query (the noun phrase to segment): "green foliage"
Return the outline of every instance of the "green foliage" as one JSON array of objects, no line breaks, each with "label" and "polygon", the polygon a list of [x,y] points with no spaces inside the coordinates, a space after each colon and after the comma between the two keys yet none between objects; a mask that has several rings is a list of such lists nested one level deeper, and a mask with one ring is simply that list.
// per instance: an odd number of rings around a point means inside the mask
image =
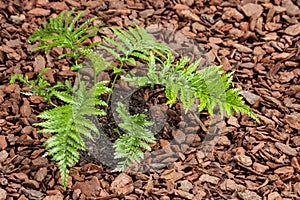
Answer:
[{"label": "green foliage", "polygon": [[205,68],[196,72],[196,76],[191,80],[191,84],[195,91],[195,97],[200,99],[200,105],[197,112],[201,112],[205,108],[207,108],[209,114],[213,115],[214,109],[218,106],[222,115],[226,112],[229,116],[233,116],[233,111],[245,113],[258,122],[259,120],[254,113],[250,109],[250,107],[246,105],[237,88],[230,88],[232,80],[232,73],[226,74],[225,75],[221,69],[220,70],[221,66],[210,66],[212,67]]},{"label": "green foliage", "polygon": [[91,66],[86,66],[86,68],[93,68],[94,72],[94,82],[96,82],[96,78],[98,74],[106,69],[107,69],[108,66],[110,66],[110,63],[109,63],[104,59],[102,55],[90,49],[82,49],[81,48],[80,53],[90,59],[92,64]]},{"label": "green foliage", "polygon": [[73,69],[79,68],[79,65],[77,65],[77,61],[80,55],[81,55],[79,49],[91,49],[99,43],[93,43],[90,45],[82,48],[82,44],[85,40],[94,35],[99,31],[99,27],[103,26],[102,24],[92,25],[93,21],[94,21],[98,18],[96,17],[87,20],[81,25],[75,29],[75,25],[83,14],[83,12],[79,12],[71,21],[71,18],[75,10],[74,8],[67,13],[65,18],[65,11],[63,11],[55,18],[50,18],[49,22],[45,24],[34,32],[28,39],[29,42],[33,42],[39,40],[41,41],[38,46],[34,50],[44,49],[48,51],[53,47],[61,47],[68,48],[73,52],[60,55],[59,58],[67,57],[71,57],[75,59],[76,64]]},{"label": "green foliage", "polygon": [[44,101],[48,102],[55,106],[51,101],[51,97],[52,97],[54,92],[60,91],[64,91],[67,93],[71,93],[71,85],[69,81],[65,79],[65,83],[57,82],[57,84],[53,86],[47,81],[43,75],[46,71],[50,69],[51,68],[44,68],[37,76],[37,78],[29,81],[27,76],[20,74],[13,74],[10,80],[10,84],[14,84],[16,80],[18,80],[26,85],[25,86],[32,89],[32,92],[23,92],[23,94],[28,95],[35,95],[43,97]]},{"label": "green foliage", "polygon": [[[84,41],[97,33],[102,25],[92,25],[96,18],[89,19],[77,28],[75,27],[83,12],[79,13],[71,20],[75,8],[66,14],[64,10],[56,18],[52,18],[35,32],[28,40],[29,42],[40,41],[38,46],[33,50],[45,49],[47,51],[53,47],[61,47],[69,49],[71,53],[62,54],[58,58],[69,57],[74,59],[75,63],[72,69],[79,69],[83,66],[77,63],[80,56],[85,56],[90,59],[94,70],[94,85],[89,91],[84,82],[80,81],[79,88],[71,90],[70,82],[62,83],[52,86],[42,77],[43,71],[39,74],[36,80],[29,81],[27,76],[19,75],[12,76],[11,83],[18,79],[32,89],[34,94],[42,96],[51,103],[51,96],[55,96],[66,104],[43,112],[38,117],[45,121],[35,124],[43,128],[38,132],[55,134],[43,144],[48,151],[47,155],[53,156],[53,160],[58,163],[63,185],[66,189],[66,181],[69,170],[79,159],[78,150],[85,150],[85,145],[81,136],[81,133],[92,140],[91,132],[100,133],[91,119],[94,116],[107,114],[98,106],[108,106],[105,102],[99,100],[99,96],[111,90],[105,86],[105,82],[96,83],[96,76],[108,67],[112,67],[116,75],[123,71],[124,64],[136,65],[137,60],[148,63],[148,75],[138,77],[132,74],[121,78],[141,87],[152,86],[159,84],[165,86],[165,93],[168,100],[167,104],[173,105],[179,98],[185,111],[193,106],[196,97],[200,100],[199,112],[206,108],[209,114],[213,114],[217,106],[223,116],[226,112],[230,117],[234,111],[246,113],[255,120],[259,121],[253,112],[246,106],[237,89],[231,88],[232,74],[224,74],[220,66],[211,66],[204,69],[198,70],[200,59],[190,64],[189,58],[185,57],[175,62],[169,47],[156,41],[146,30],[137,26],[135,28],[129,27],[127,31],[117,28],[110,28],[118,38],[113,39],[103,36],[105,43],[99,46],[121,63],[117,67],[106,61],[103,56],[92,50],[98,43],[83,47]],[[155,136],[146,128],[153,124],[146,120],[146,116],[142,114],[130,116],[122,103],[118,103],[117,111],[122,121],[118,126],[125,132],[114,142],[115,158],[122,160],[114,171],[122,171],[132,162],[139,162],[143,157],[143,150],[151,151],[149,144],[155,142]],[[112,82],[113,88],[118,76]]]},{"label": "green foliage", "polygon": [[115,58],[121,62],[121,65],[126,62],[130,62],[131,64],[136,65],[136,62],[134,58],[136,58],[147,61],[149,60],[149,57],[152,52],[159,56],[157,59],[160,57],[165,58],[166,52],[170,52],[170,48],[162,43],[156,42],[154,38],[144,29],[136,25],[136,30],[131,27],[128,28],[129,31],[125,31],[119,28],[111,28],[117,37],[119,41],[111,39],[112,38],[104,37],[104,38],[112,47],[102,45],[100,46],[114,56]]},{"label": "green foliage", "polygon": [[184,109],[187,110],[193,105],[194,101],[193,94],[194,92],[189,83],[188,77],[186,74],[188,70],[181,70],[180,67],[185,65],[189,61],[185,58],[181,59],[176,63],[176,67],[173,67],[172,58],[172,54],[168,52],[167,59],[162,63],[162,67],[159,69],[156,68],[156,64],[155,59],[153,54],[150,54],[148,66],[148,72],[146,76],[139,77],[135,75],[131,74],[126,74],[128,75],[122,77],[123,80],[127,81],[139,86],[139,87],[143,87],[149,85],[152,87],[157,84],[165,86],[165,93],[168,100],[167,104],[172,105],[176,102],[178,94],[180,96],[180,100],[182,101]]},{"label": "green foliage", "polygon": [[110,89],[105,86],[106,82],[100,82],[96,84],[88,91],[84,82],[80,82],[78,90],[73,92],[73,96],[63,92],[52,92],[55,96],[66,103],[65,105],[53,108],[54,109],[47,110],[39,114],[38,117],[45,120],[44,122],[36,123],[35,126],[39,126],[43,128],[38,132],[47,133],[57,133],[43,143],[47,151],[46,155],[54,156],[52,159],[58,163],[59,169],[64,187],[66,187],[67,176],[69,171],[68,168],[73,166],[79,159],[79,154],[78,150],[85,150],[85,145],[80,133],[92,139],[91,132],[92,131],[99,134],[99,131],[95,124],[90,120],[89,116],[94,115],[99,115],[103,116],[107,113],[95,106],[107,106],[106,103],[98,99],[99,96],[110,91]]},{"label": "green foliage", "polygon": [[145,127],[151,126],[153,123],[145,119],[147,116],[143,114],[130,115],[122,103],[118,102],[118,106],[116,110],[120,116],[122,122],[118,124],[119,127],[126,131],[126,133],[122,135],[116,140],[114,144],[114,148],[116,149],[115,154],[115,158],[120,158],[124,161],[120,161],[114,171],[124,171],[125,169],[130,163],[135,162],[139,163],[141,159],[143,159],[144,155],[142,149],[146,150],[151,151],[151,146],[150,148],[149,143],[155,143],[155,138],[152,132]]},{"label": "green foliage", "polygon": [[[118,38],[115,40],[108,37],[104,36],[104,40],[106,41],[107,45],[100,45],[101,48],[105,50],[109,53],[116,59],[120,61],[120,66],[114,66],[111,62],[109,65],[114,71],[117,75],[122,72],[126,72],[123,69],[123,65],[127,62],[132,63],[130,64],[136,65],[136,59],[148,61],[150,54],[156,54],[155,58],[159,60],[161,58],[165,58],[167,53],[171,51],[169,47],[161,43],[155,41],[155,39],[144,29],[136,25],[136,30],[130,26],[127,31],[123,30],[120,28],[115,28],[111,27],[111,29]],[[118,76],[116,76],[112,82],[112,86],[114,87],[116,81]],[[107,100],[110,101],[110,95]]]},{"label": "green foliage", "polygon": [[223,116],[226,113],[232,117],[233,111],[242,112],[259,122],[259,120],[251,110],[249,106],[246,105],[237,89],[230,88],[232,79],[232,73],[224,74],[220,66],[212,66],[199,70],[197,70],[201,60],[197,60],[189,65],[189,57],[184,57],[177,61],[174,66],[172,59],[172,54],[169,53],[167,58],[161,65],[160,69],[156,69],[156,63],[153,55],[150,55],[148,66],[148,72],[146,76],[139,77],[132,74],[128,74],[122,77],[122,79],[140,87],[148,86],[149,85],[153,87],[154,85],[159,84],[165,86],[165,93],[168,100],[167,104],[172,105],[177,101],[177,96],[181,100],[184,110],[186,111],[193,106],[195,97],[200,100],[200,105],[198,111],[200,112],[207,107],[209,114],[213,115],[215,107],[219,107],[220,111]]}]

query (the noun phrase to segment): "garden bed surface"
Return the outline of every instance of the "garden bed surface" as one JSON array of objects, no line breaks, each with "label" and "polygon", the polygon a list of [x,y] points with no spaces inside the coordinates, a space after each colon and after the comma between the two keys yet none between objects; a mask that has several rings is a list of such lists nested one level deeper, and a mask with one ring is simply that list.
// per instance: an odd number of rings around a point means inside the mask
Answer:
[{"label": "garden bed surface", "polygon": [[[162,200],[199,199],[227,199],[260,200],[300,199],[300,77],[299,63],[300,59],[300,0],[225,1],[219,0],[206,1],[190,0],[135,0],[123,1],[115,0],[103,1],[67,0],[63,1],[33,0],[19,1],[0,1],[0,154],[0,200],[53,199],[158,199]],[[209,126],[211,119],[204,110],[198,119],[204,124],[194,126],[192,131],[194,141],[186,151],[179,154],[175,161],[162,169],[136,173],[113,173],[103,165],[84,152],[80,161],[70,171],[66,192],[62,187],[57,166],[49,157],[41,157],[45,151],[41,145],[50,135],[37,133],[37,128],[32,124],[38,122],[37,115],[52,106],[45,104],[39,96],[26,96],[19,92],[28,90],[18,83],[10,85],[9,81],[12,74],[24,74],[31,78],[35,77],[44,67],[52,67],[45,74],[51,84],[68,79],[72,81],[76,80],[76,73],[70,70],[72,63],[70,59],[56,59],[62,52],[61,48],[53,48],[47,54],[43,51],[30,52],[35,44],[29,44],[26,40],[36,29],[51,17],[74,7],[85,12],[83,20],[100,15],[99,23],[124,28],[137,24],[143,27],[161,27],[178,32],[200,44],[209,62],[221,66],[225,72],[234,71],[234,86],[242,89],[245,100],[253,109],[263,124],[258,124],[247,116],[239,114],[224,120],[225,128],[221,128],[221,134],[211,152],[205,157],[199,148],[204,137],[203,130]],[[152,106],[156,103],[162,104],[160,96],[161,87],[152,90],[148,88],[136,93],[130,107],[132,113],[140,113],[150,109],[150,114],[159,126],[160,113]],[[173,126],[181,113],[164,108],[169,117],[168,125]],[[172,136],[161,133],[158,137],[156,147],[165,146]],[[177,137],[177,148],[185,148],[180,146],[187,138]],[[112,80],[112,74],[108,71],[103,74],[106,80]],[[98,42],[101,38],[99,34],[89,40]],[[180,37],[177,43],[171,47],[180,46]],[[112,34],[107,27],[106,34]],[[169,156],[161,157],[161,162]]]}]

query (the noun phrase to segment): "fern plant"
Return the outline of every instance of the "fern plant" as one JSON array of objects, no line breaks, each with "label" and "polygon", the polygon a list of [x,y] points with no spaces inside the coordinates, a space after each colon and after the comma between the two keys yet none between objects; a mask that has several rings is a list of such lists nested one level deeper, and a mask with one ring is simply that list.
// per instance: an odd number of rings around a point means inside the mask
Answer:
[{"label": "fern plant", "polygon": [[65,105],[53,108],[54,109],[47,110],[39,114],[38,117],[46,121],[34,124],[43,128],[37,132],[50,133],[55,134],[43,143],[44,146],[48,151],[45,156],[49,155],[54,157],[52,159],[58,163],[59,169],[61,176],[63,186],[66,188],[67,177],[69,170],[68,168],[72,167],[79,159],[80,155],[78,150],[85,150],[85,144],[80,134],[83,134],[92,140],[91,131],[99,134],[99,131],[96,125],[90,120],[89,115],[98,115],[102,116],[106,114],[104,111],[95,106],[108,106],[104,101],[99,100],[99,96],[110,91],[110,89],[105,86],[106,82],[100,82],[96,84],[89,90],[87,88],[84,82],[81,81],[77,90],[73,92],[73,96],[64,92],[59,92],[55,91],[53,94],[62,101],[66,103]]},{"label": "fern plant", "polygon": [[153,134],[147,127],[153,125],[153,122],[146,120],[147,115],[143,114],[130,115],[122,103],[118,102],[116,110],[120,116],[121,122],[117,125],[121,128],[127,132],[120,136],[114,143],[114,147],[116,150],[114,156],[117,159],[123,159],[123,161],[120,161],[114,171],[124,171],[127,166],[133,162],[139,163],[142,158],[143,160],[144,154],[142,150],[143,149],[151,151],[151,146],[150,148],[149,143],[155,143],[155,138]]},{"label": "fern plant", "polygon": [[16,82],[16,80],[18,80],[23,83],[24,83],[26,87],[32,89],[32,92],[23,92],[21,93],[29,96],[32,95],[35,95],[43,97],[43,100],[50,103],[51,105],[56,106],[52,101],[51,99],[55,92],[59,91],[63,91],[70,94],[72,89],[71,84],[69,80],[65,80],[65,83],[57,82],[56,85],[52,86],[51,85],[45,78],[43,75],[46,71],[50,69],[51,68],[46,68],[42,70],[41,70],[36,79],[30,80],[29,81],[28,76],[21,74],[13,74],[10,80],[10,84],[12,84]]},{"label": "fern plant", "polygon": [[50,18],[49,23],[46,23],[32,34],[28,39],[29,42],[33,42],[39,40],[40,42],[38,46],[34,50],[44,49],[48,51],[53,47],[62,47],[70,49],[72,53],[67,53],[63,54],[58,57],[59,59],[65,57],[70,57],[74,58],[75,64],[72,68],[74,70],[80,69],[81,67],[78,63],[78,58],[82,55],[80,49],[84,50],[91,49],[97,45],[98,45],[98,42],[90,44],[89,46],[82,47],[82,43],[86,41],[85,40],[94,35],[99,31],[99,27],[103,26],[102,24],[92,25],[92,23],[98,18],[96,17],[87,20],[81,25],[75,29],[75,25],[83,14],[83,12],[79,12],[71,21],[71,18],[76,8],[71,9],[67,14],[65,18],[65,11],[63,11],[55,18]]},{"label": "fern plant", "polygon": [[[86,56],[91,60],[94,71],[94,85],[89,91],[84,82],[80,81],[78,88],[72,90],[72,95],[67,91],[59,91],[63,84],[54,86],[52,90],[46,90],[45,92],[55,96],[66,104],[42,112],[38,117],[45,121],[34,124],[43,128],[39,132],[55,134],[43,144],[48,151],[46,155],[53,156],[53,160],[57,162],[64,188],[66,189],[66,181],[69,168],[80,159],[78,150],[86,150],[81,134],[91,139],[91,132],[99,133],[97,126],[92,122],[91,117],[107,113],[98,107],[109,105],[99,99],[99,96],[112,90],[105,86],[106,82],[97,83],[96,78],[99,73],[109,67],[113,69],[116,75],[112,83],[113,88],[119,74],[124,71],[123,66],[129,63],[136,66],[138,60],[148,64],[148,72],[146,76],[138,77],[132,74],[120,77],[124,80],[142,87],[159,84],[165,86],[165,93],[168,100],[167,104],[172,105],[180,99],[186,112],[194,103],[195,97],[200,100],[199,112],[206,108],[209,114],[213,114],[214,108],[219,107],[222,114],[232,115],[234,111],[243,112],[258,121],[258,119],[248,106],[246,106],[237,89],[231,88],[232,74],[225,74],[221,71],[220,66],[213,66],[198,70],[199,60],[189,64],[189,58],[184,57],[175,63],[169,47],[156,41],[146,30],[136,25],[135,29],[129,26],[128,31],[117,28],[111,28],[117,37],[116,39],[103,36],[105,42],[98,46],[120,61],[116,67],[92,49],[99,43],[93,43],[88,46],[83,46],[84,41],[97,33],[102,25],[92,25],[96,18],[89,19],[76,29],[75,26],[83,13],[79,12],[71,21],[75,8],[65,15],[65,11],[61,12],[56,18],[52,18],[35,32],[28,40],[30,42],[41,41],[35,50],[43,49],[47,51],[53,47],[61,47],[69,49],[71,53],[62,54],[58,58],[69,57],[73,58],[75,63],[71,69],[79,69],[83,67],[78,62],[79,56]],[[155,137],[147,128],[153,123],[147,120],[144,114],[129,115],[123,104],[119,103],[116,110],[120,114],[121,121],[118,125],[125,132],[114,142],[115,152],[115,158],[122,159],[114,171],[122,171],[132,162],[139,162],[143,157],[143,149],[151,150],[149,143],[155,142]],[[46,87],[50,87],[49,83],[39,75],[35,82],[28,81],[26,77],[19,75],[12,77],[11,83],[18,79],[36,89],[38,94]]]}]

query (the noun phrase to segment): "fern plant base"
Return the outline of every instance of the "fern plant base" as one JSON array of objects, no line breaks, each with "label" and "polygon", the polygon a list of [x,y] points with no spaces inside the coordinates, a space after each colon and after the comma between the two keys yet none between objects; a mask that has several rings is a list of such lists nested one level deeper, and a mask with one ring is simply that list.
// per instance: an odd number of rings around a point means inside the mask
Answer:
[{"label": "fern plant base", "polygon": [[[178,155],[179,151],[183,153],[189,147],[199,147],[200,141],[204,140],[206,133],[200,128],[197,121],[199,119],[207,124],[209,124],[210,119],[208,113],[202,113],[201,116],[197,114],[197,120],[194,115],[189,116],[188,125],[182,128],[183,123],[187,124],[183,119],[186,117],[182,108],[182,104],[178,102],[171,107],[166,106],[167,99],[164,92],[165,86],[157,85],[153,88],[147,87],[136,90],[128,99],[128,110],[131,115],[139,114],[143,114],[147,115],[147,120],[155,122],[149,129],[154,132],[157,142],[151,145],[153,154],[150,152],[146,152],[144,160],[138,166],[133,164],[130,169],[131,172],[142,171],[146,171],[152,169],[160,169],[179,159]],[[119,137],[114,130],[118,129],[123,135],[124,133],[117,125],[119,121],[115,116],[111,109],[113,106],[110,104],[107,110],[107,115],[98,118],[99,124],[101,131],[101,135],[95,135],[93,140],[83,136],[85,142],[87,147],[87,152],[82,152],[81,162],[87,162],[100,163],[108,169],[114,169],[120,160],[115,159],[111,156],[115,150],[112,147],[113,142]],[[128,86],[122,86],[117,84],[115,92],[117,96],[126,96],[128,88]]]}]

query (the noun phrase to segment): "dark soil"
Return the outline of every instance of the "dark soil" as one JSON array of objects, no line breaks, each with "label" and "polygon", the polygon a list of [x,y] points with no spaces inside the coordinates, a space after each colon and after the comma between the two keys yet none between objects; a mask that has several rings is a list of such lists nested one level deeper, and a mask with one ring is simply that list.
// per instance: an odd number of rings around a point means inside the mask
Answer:
[{"label": "dark soil", "polygon": [[[62,1],[40,0],[13,1],[0,1],[0,178],[0,200],[25,199],[150,199],[168,200],[193,199],[235,199],[250,200],[263,199],[270,200],[291,199],[295,200],[300,199],[300,114],[300,71],[299,67],[300,55],[300,0],[225,1],[219,0],[206,1],[188,0],[150,0],[144,1],[136,0],[122,1],[116,0],[102,1],[68,0]],[[145,161],[139,167],[149,170],[140,172],[112,173],[109,167],[102,164],[93,155],[101,156],[100,160],[109,161],[113,155],[112,147],[109,141],[118,138],[112,130],[116,127],[112,113],[105,120],[101,127],[105,132],[94,145],[98,146],[96,153],[91,151],[82,154],[81,161],[72,167],[68,180],[67,191],[63,190],[56,164],[48,157],[41,157],[45,151],[41,145],[51,134],[37,134],[37,127],[31,126],[38,121],[36,116],[41,112],[51,107],[36,96],[25,96],[19,92],[28,90],[22,84],[16,83],[10,86],[9,81],[12,74],[25,74],[32,80],[44,67],[52,67],[46,74],[47,79],[51,84],[68,79],[74,82],[77,74],[71,71],[72,59],[56,59],[64,50],[55,47],[47,53],[42,51],[30,52],[35,44],[28,44],[26,40],[35,30],[52,16],[74,7],[86,11],[82,23],[88,18],[95,16],[101,16],[98,22],[113,26],[126,28],[135,24],[145,28],[170,46],[179,56],[188,55],[195,59],[203,57],[203,67],[211,64],[222,65],[222,69],[227,72],[234,71],[234,86],[242,89],[244,98],[261,120],[263,124],[258,124],[245,115],[237,114],[233,117],[225,117],[224,121],[209,116],[204,112],[196,115],[188,113],[189,123],[185,125],[184,117],[179,102],[171,108],[165,106],[165,97],[160,86],[138,90],[129,102],[130,114],[146,113],[155,123],[157,142],[153,147],[155,156],[146,152]],[[111,70],[101,74],[99,79],[114,80]],[[113,33],[105,27],[102,32],[109,36]],[[100,41],[100,35],[96,35],[90,41]],[[200,48],[194,48],[193,42],[200,43]],[[157,32],[157,27],[169,29]],[[100,139],[109,135],[110,140]],[[215,137],[219,132],[221,137]]]}]

